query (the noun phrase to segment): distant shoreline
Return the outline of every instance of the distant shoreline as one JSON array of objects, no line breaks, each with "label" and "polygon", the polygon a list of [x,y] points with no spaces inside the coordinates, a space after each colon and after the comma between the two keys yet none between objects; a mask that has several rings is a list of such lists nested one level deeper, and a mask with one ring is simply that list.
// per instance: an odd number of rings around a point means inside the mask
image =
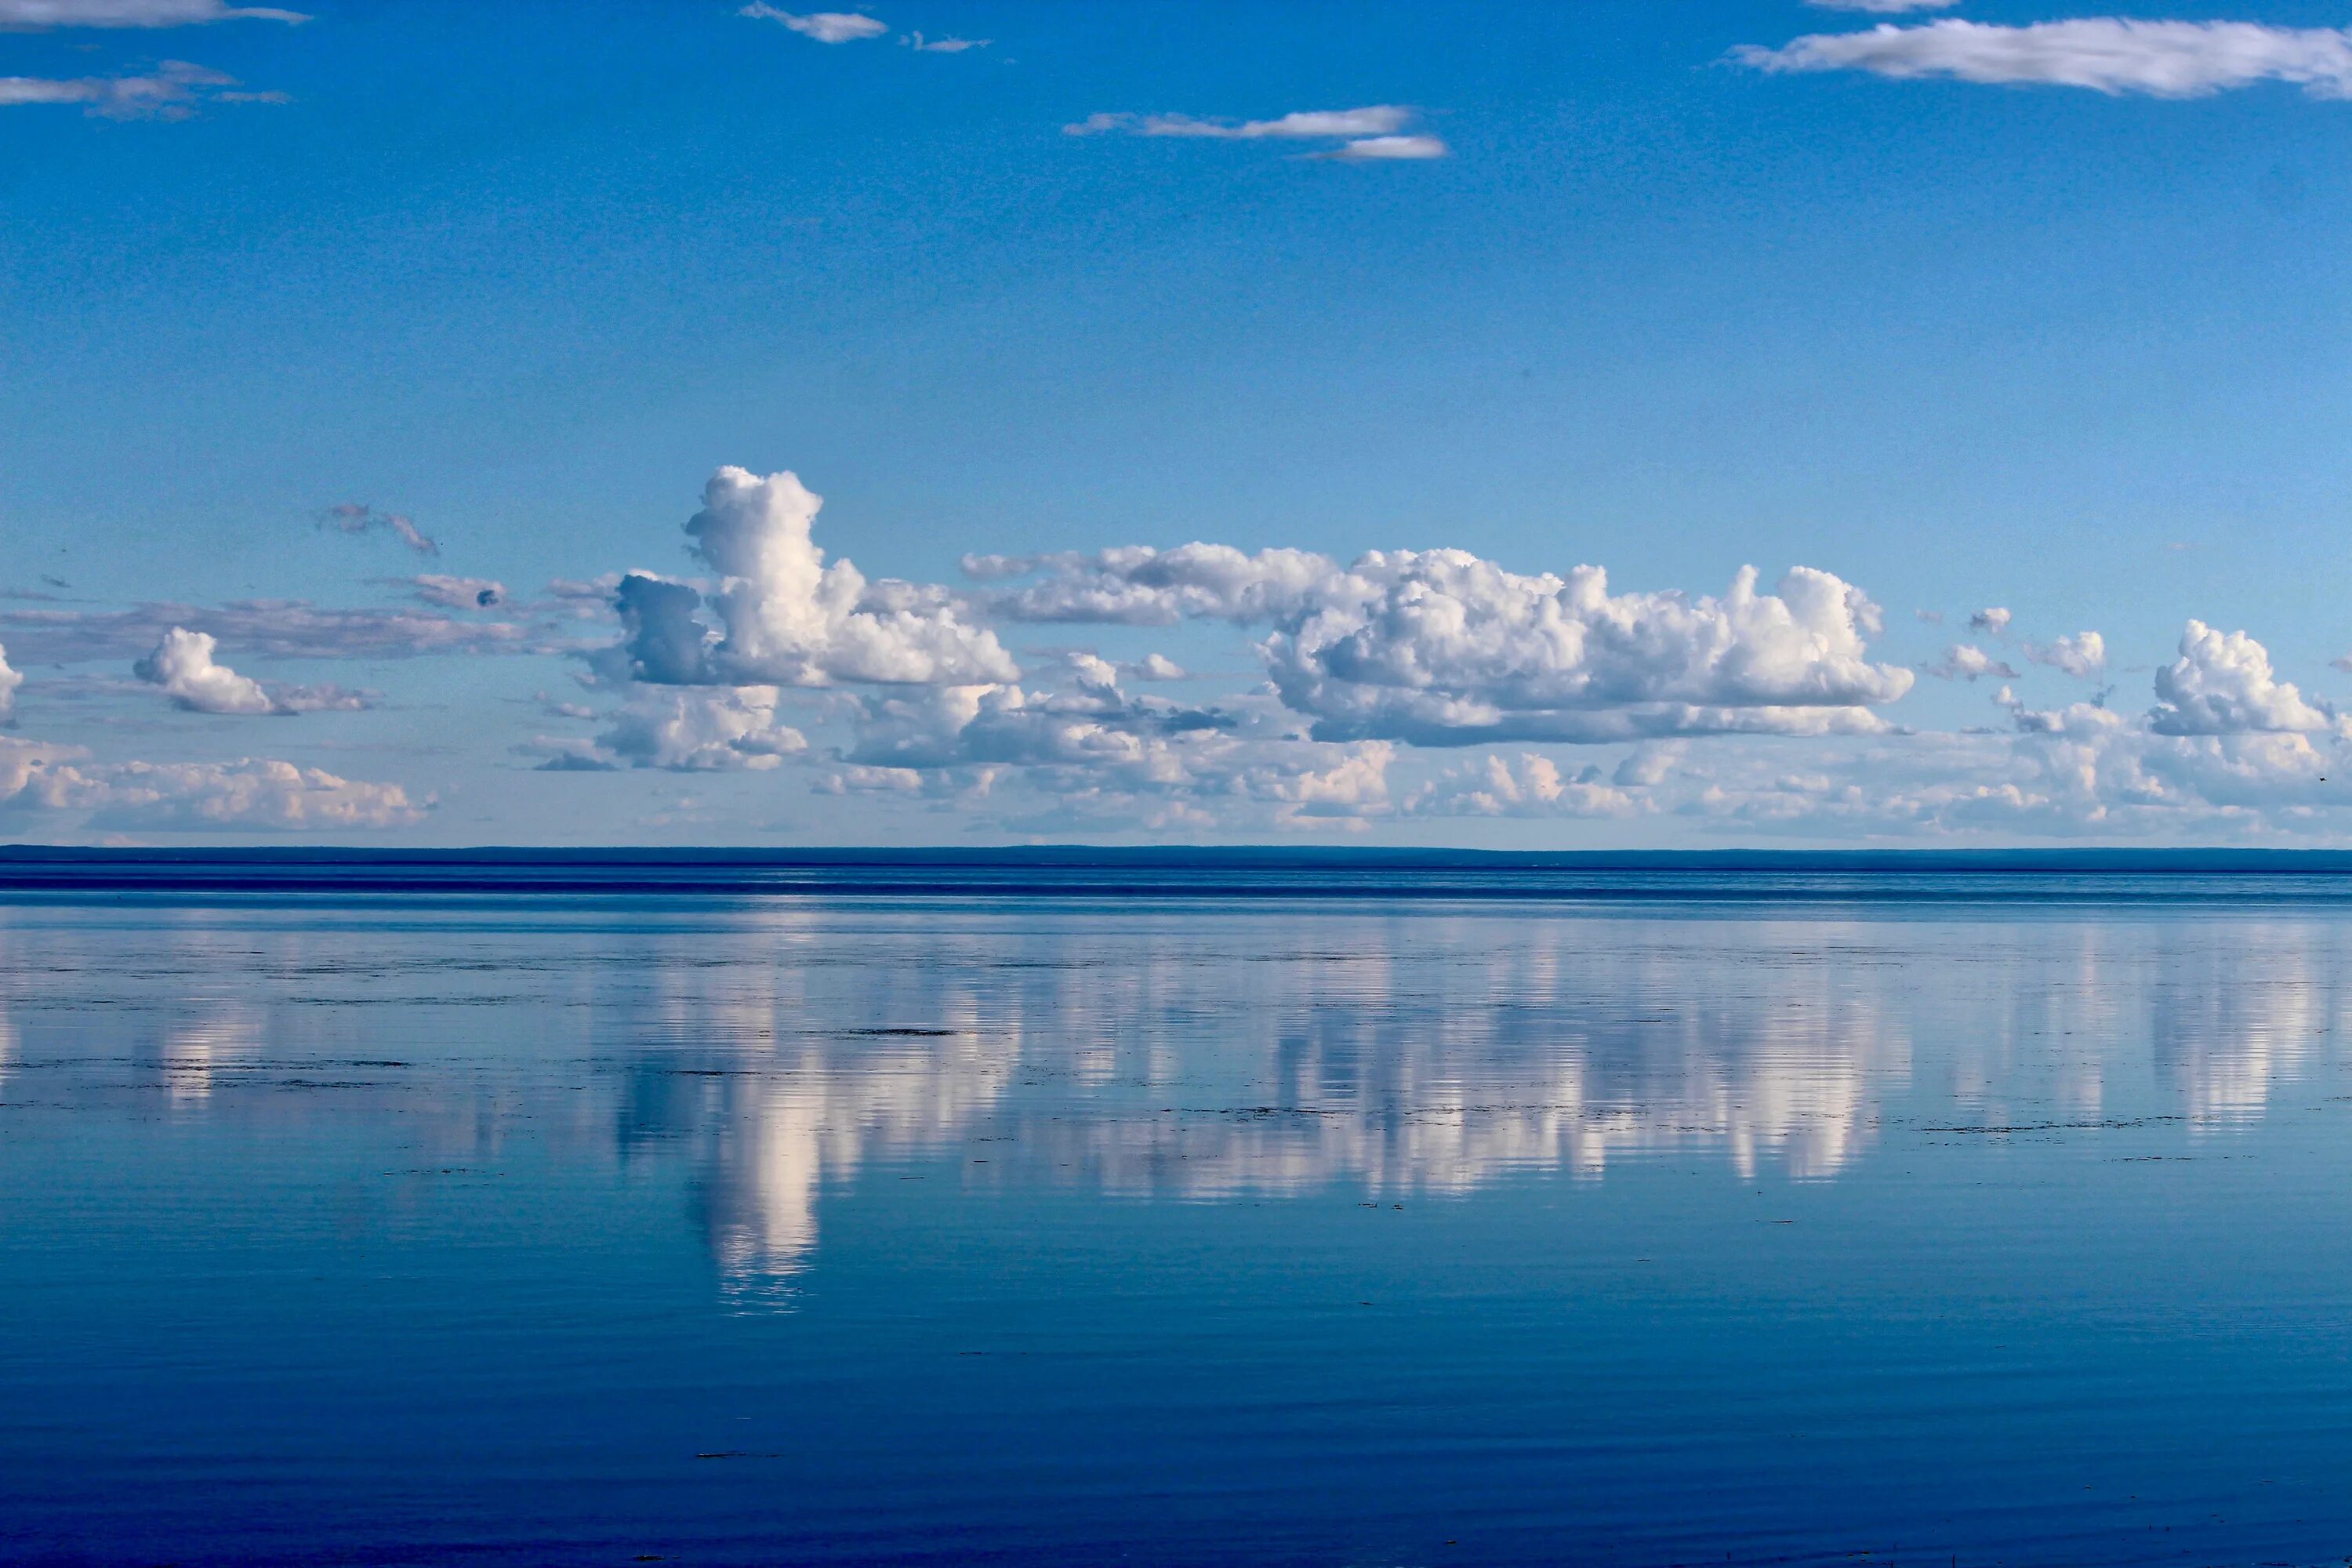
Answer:
[{"label": "distant shoreline", "polygon": [[1435,901],[1781,904],[2352,903],[2352,851],[2192,848],[1767,851],[1763,850],[1532,852],[1303,847],[1027,847],[885,848],[376,848],[306,845],[187,848],[86,848],[0,845],[0,897],[72,900],[94,898],[419,897],[1037,899],[1078,901],[1326,900],[1368,904]]},{"label": "distant shoreline", "polygon": [[2286,849],[2198,847],[1936,849],[1758,849],[1534,851],[1336,846],[1089,846],[1086,845],[797,847],[385,847],[332,845],[104,847],[0,844],[0,878],[16,867],[112,866],[527,867],[961,868],[1014,867],[1235,869],[1331,868],[1536,870],[1985,873],[2352,874],[2352,849]]}]

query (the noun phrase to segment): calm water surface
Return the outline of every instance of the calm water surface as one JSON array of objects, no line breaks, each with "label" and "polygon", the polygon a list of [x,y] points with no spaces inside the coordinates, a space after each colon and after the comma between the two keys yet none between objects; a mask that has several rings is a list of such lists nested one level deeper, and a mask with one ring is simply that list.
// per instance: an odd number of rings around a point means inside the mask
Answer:
[{"label": "calm water surface", "polygon": [[12,1562],[1481,1563],[2334,1563],[2352,1560],[2352,910],[2315,900],[1789,904],[609,897],[0,904],[0,1558]]}]

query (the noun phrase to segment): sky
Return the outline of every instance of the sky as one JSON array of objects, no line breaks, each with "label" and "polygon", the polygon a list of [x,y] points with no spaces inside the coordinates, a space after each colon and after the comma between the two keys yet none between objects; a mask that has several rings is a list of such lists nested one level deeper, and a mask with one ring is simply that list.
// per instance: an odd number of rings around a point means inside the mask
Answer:
[{"label": "sky", "polygon": [[2352,486],[2352,9],[2298,3],[2121,12],[1999,0],[1253,4],[907,3],[826,13],[765,4],[0,0],[0,842],[601,844],[1349,843],[1549,848],[2352,841],[2352,658],[2344,508]]}]

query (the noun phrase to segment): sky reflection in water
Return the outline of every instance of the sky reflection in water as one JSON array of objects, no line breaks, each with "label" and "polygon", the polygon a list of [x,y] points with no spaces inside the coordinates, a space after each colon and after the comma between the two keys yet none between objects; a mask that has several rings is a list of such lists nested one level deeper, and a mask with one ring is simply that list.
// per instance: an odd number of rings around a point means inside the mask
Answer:
[{"label": "sky reflection in water", "polygon": [[22,906],[0,911],[0,1556],[545,1560],[1099,1560],[1340,1563],[1525,1561],[2341,1561],[2352,1549],[2348,1103],[2342,1058],[2352,918],[2328,910],[1589,910],[787,900],[734,904],[555,900],[209,908]]}]

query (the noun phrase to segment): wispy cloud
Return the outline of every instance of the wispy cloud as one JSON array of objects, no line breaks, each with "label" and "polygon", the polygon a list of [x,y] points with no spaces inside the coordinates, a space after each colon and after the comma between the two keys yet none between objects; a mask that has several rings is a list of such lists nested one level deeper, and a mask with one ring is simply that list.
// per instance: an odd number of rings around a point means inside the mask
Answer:
[{"label": "wispy cloud", "polygon": [[44,30],[57,28],[156,28],[251,19],[299,24],[311,19],[307,14],[280,8],[232,6],[220,0],[0,0],[0,30]]},{"label": "wispy cloud", "polygon": [[362,503],[348,502],[331,507],[320,517],[320,527],[357,535],[379,530],[390,531],[410,549],[426,556],[439,554],[437,542],[423,533],[411,518],[404,514],[384,512]]},{"label": "wispy cloud", "polygon": [[879,37],[889,31],[887,25],[875,17],[859,14],[836,12],[793,13],[756,0],[737,11],[741,17],[776,21],[789,29],[824,44],[840,44]]},{"label": "wispy cloud", "polygon": [[19,656],[29,662],[61,663],[142,657],[175,626],[211,632],[233,646],[276,658],[374,658],[563,652],[569,646],[541,628],[474,616],[459,617],[416,609],[324,607],[296,600],[249,600],[210,608],[178,603],[152,603],[120,611],[29,609],[0,611],[0,629]]},{"label": "wispy cloud", "polygon": [[1396,105],[1377,105],[1338,110],[1295,111],[1271,119],[1238,121],[1168,113],[1099,112],[1063,128],[1071,136],[1121,134],[1149,137],[1228,140],[1305,140],[1342,142],[1342,145],[1322,155],[1344,160],[1385,161],[1442,158],[1451,151],[1441,139],[1424,134],[1402,134],[1418,115],[1414,109]]},{"label": "wispy cloud", "polygon": [[1949,18],[1907,27],[1885,23],[1862,32],[1803,36],[1779,48],[1743,45],[1730,54],[1737,62],[1772,73],[1860,70],[1893,79],[1940,79],[1979,83],[2072,86],[2108,94],[2181,99],[2202,97],[2273,79],[2300,86],[2312,98],[2352,97],[2352,29],[2281,27],[2253,23],[2162,21],[2090,17],[2007,26]]},{"label": "wispy cloud", "polygon": [[102,78],[51,79],[0,76],[0,107],[28,105],[79,105],[91,117],[120,120],[186,120],[206,102],[285,102],[283,93],[239,90],[236,79],[206,67],[174,60],[163,62],[152,74]]},{"label": "wispy cloud", "polygon": [[950,37],[928,39],[922,32],[918,31],[903,36],[901,41],[919,52],[958,53],[989,47],[991,39],[971,39]]}]

